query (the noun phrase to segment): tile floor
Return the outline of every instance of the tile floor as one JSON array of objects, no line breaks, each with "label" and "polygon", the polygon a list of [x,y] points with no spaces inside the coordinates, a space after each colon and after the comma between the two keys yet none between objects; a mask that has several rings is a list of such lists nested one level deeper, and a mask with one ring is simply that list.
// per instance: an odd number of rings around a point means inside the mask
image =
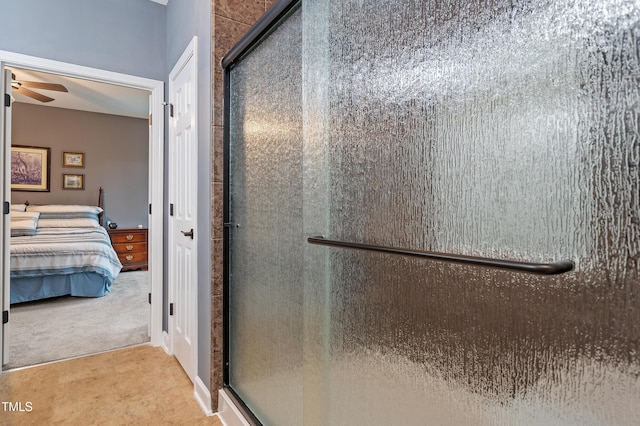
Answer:
[{"label": "tile floor", "polygon": [[49,364],[11,371],[0,375],[0,425],[205,425],[223,425],[218,418],[205,416],[193,396],[193,385],[175,358],[166,354],[162,349],[145,345]]}]

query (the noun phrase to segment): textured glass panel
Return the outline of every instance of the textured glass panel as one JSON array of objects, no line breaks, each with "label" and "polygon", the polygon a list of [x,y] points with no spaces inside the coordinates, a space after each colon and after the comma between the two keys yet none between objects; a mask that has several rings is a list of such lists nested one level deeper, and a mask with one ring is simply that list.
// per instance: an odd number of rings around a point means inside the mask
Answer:
[{"label": "textured glass panel", "polygon": [[[575,425],[632,425],[640,423],[640,125],[640,3],[628,0],[555,1],[460,0],[304,0],[303,7],[233,70],[231,121],[232,224],[231,295],[231,385],[266,424],[345,425],[509,425],[514,424]],[[304,244],[308,235],[324,235],[333,239],[534,262],[574,259],[577,270],[561,276],[547,277]]]},{"label": "textured glass panel", "polygon": [[[307,249],[305,283],[305,425],[544,424],[638,424],[640,420],[640,298],[640,204],[638,119],[640,115],[640,6],[637,1],[612,0],[570,1],[306,0],[304,7],[304,94],[315,100],[304,104],[304,144],[305,232],[350,241],[527,261],[575,260],[577,270],[559,277],[545,277],[316,246]],[[328,77],[312,74],[317,65]],[[324,117],[318,117],[318,103],[324,106]],[[307,49],[325,56],[318,60]],[[326,99],[317,99],[318,86]]]},{"label": "textured glass panel", "polygon": [[302,204],[301,27],[299,10],[231,71],[230,150],[231,223],[238,226],[231,227],[230,329],[230,385],[265,424],[282,425],[300,425],[302,416],[302,304],[303,298],[302,275],[303,271]]}]

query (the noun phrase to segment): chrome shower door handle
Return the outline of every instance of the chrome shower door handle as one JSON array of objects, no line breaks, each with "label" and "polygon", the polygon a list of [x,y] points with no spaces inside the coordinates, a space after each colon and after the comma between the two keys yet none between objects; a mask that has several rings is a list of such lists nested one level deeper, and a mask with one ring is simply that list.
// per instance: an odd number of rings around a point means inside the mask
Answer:
[{"label": "chrome shower door handle", "polygon": [[181,231],[181,233],[185,236],[190,237],[192,240],[194,237],[194,235],[193,228],[189,230],[191,231]]}]

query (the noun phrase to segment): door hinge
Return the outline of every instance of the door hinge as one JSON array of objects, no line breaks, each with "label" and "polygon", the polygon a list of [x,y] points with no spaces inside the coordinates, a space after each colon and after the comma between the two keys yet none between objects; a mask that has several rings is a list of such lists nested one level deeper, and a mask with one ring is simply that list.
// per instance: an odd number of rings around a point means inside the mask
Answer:
[{"label": "door hinge", "polygon": [[152,212],[152,204],[150,203],[148,207],[149,214],[153,213]]},{"label": "door hinge", "polygon": [[5,310],[4,312],[3,310],[3,324],[7,324],[9,321],[9,311]]},{"label": "door hinge", "polygon": [[8,201],[4,201],[3,204],[3,214],[10,214],[10,203]]},{"label": "door hinge", "polygon": [[169,310],[169,315],[171,316],[173,315],[174,307],[173,309],[174,305],[173,303],[170,303]]},{"label": "door hinge", "polygon": [[151,293],[148,293],[148,303],[151,304]]},{"label": "door hinge", "polygon": [[152,114],[149,114],[149,126],[152,126]]},{"label": "door hinge", "polygon": [[172,203],[170,203],[170,207],[169,212],[170,210],[170,216],[174,216],[174,204]]},{"label": "door hinge", "polygon": [[6,107],[10,107],[11,105],[11,96],[9,94],[5,94],[4,97],[5,108]]},{"label": "door hinge", "polygon": [[172,117],[174,116],[174,108],[173,104],[170,103],[169,106],[169,116]]}]

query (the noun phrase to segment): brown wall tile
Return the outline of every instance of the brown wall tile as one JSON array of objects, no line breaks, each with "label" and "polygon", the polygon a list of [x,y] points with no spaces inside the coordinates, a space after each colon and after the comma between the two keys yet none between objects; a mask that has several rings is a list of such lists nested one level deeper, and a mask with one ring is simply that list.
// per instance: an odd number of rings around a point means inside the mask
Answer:
[{"label": "brown wall tile", "polygon": [[217,126],[222,126],[223,122],[223,76],[220,65],[213,74],[214,78],[213,85],[213,105],[212,109],[213,113],[213,124]]},{"label": "brown wall tile", "polygon": [[215,0],[215,14],[247,24],[252,25],[264,14],[264,0]]},{"label": "brown wall tile", "polygon": [[[247,33],[251,26],[216,14],[215,17],[215,29],[216,27],[214,54],[214,64],[219,64],[221,60],[228,51]],[[220,67],[216,66],[216,70]]]},{"label": "brown wall tile", "polygon": [[219,183],[223,182],[224,169],[223,156],[223,130],[222,126],[214,125],[212,130],[213,140],[213,182],[217,182]]}]

